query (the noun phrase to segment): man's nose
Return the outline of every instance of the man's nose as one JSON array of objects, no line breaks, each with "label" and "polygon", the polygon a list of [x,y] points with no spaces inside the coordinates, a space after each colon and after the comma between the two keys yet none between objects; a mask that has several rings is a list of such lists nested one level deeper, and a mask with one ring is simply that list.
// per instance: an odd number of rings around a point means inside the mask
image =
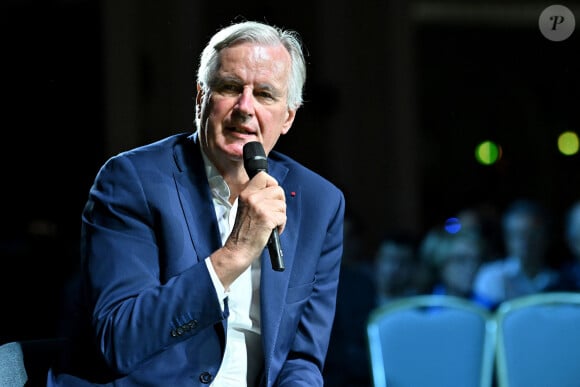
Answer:
[{"label": "man's nose", "polygon": [[237,105],[237,109],[244,115],[248,116],[252,116],[254,111],[254,102],[253,91],[249,88],[245,87],[240,95],[238,99]]}]

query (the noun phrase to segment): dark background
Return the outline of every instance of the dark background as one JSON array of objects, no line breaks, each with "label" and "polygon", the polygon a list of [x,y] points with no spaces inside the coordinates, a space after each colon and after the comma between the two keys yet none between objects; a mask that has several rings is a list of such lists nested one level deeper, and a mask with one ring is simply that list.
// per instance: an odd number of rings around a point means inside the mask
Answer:
[{"label": "dark background", "polygon": [[[2,157],[1,246],[2,341],[50,336],[56,331],[59,297],[77,262],[80,215],[90,185],[100,165],[114,153],[181,131],[193,130],[195,70],[199,53],[213,32],[238,17],[268,21],[301,32],[308,55],[308,75],[304,107],[300,109],[293,128],[277,147],[338,184],[346,193],[349,216],[359,220],[369,252],[383,232],[398,228],[420,233],[470,205],[488,204],[500,210],[516,197],[533,197],[543,202],[558,218],[574,199],[580,198],[579,155],[563,156],[556,149],[557,136],[564,130],[579,130],[579,31],[560,43],[545,39],[538,29],[538,15],[553,2],[516,1],[512,2],[379,1],[355,2],[349,0],[296,2],[221,2],[129,0],[3,0],[0,6],[2,46]],[[480,166],[473,157],[476,144],[491,139],[502,146],[502,159],[493,166]],[[578,5],[565,3],[577,16]]]}]

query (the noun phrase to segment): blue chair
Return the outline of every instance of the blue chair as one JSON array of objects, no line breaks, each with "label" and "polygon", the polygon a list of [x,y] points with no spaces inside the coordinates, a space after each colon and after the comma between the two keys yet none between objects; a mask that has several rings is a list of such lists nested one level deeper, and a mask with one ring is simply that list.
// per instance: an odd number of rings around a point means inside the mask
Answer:
[{"label": "blue chair", "polygon": [[21,387],[25,385],[28,380],[28,377],[25,366],[22,348],[19,342],[10,342],[0,345],[0,386]]},{"label": "blue chair", "polygon": [[503,302],[496,311],[498,333],[497,352],[498,387],[543,387],[547,386],[568,387],[580,387],[580,294],[569,292],[550,292],[525,296]]},{"label": "blue chair", "polygon": [[48,370],[55,360],[59,357],[62,350],[68,341],[64,338],[58,338],[29,339],[9,342],[0,345],[0,387],[42,387],[46,386]]},{"label": "blue chair", "polygon": [[492,387],[496,333],[494,316],[487,310],[467,300],[451,296],[441,295],[418,295],[395,300],[372,311],[367,322],[367,335],[373,385],[379,387]]}]

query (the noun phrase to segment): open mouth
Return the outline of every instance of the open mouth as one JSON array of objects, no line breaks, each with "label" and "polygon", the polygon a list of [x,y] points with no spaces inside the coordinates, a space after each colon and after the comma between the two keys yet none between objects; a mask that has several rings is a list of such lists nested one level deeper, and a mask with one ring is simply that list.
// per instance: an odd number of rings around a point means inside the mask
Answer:
[{"label": "open mouth", "polygon": [[232,126],[233,127],[226,127],[226,128],[228,131],[237,133],[245,135],[254,135],[256,134],[254,130],[248,128]]}]

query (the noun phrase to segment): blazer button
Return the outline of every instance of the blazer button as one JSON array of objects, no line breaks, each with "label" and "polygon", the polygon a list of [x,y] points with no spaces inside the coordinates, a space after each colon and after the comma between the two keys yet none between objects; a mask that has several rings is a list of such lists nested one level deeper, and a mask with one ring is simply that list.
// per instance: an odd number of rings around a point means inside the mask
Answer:
[{"label": "blazer button", "polygon": [[208,384],[212,382],[214,378],[209,372],[205,372],[201,373],[199,378],[202,384]]}]

